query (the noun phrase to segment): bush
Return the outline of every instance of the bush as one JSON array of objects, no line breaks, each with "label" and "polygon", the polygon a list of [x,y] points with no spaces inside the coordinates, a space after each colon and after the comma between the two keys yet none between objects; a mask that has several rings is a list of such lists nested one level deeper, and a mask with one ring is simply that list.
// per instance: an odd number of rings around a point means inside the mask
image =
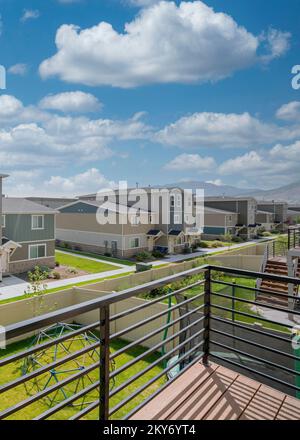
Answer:
[{"label": "bush", "polygon": [[199,247],[202,248],[208,248],[209,247],[208,243],[204,242],[205,241],[200,241],[199,243]]},{"label": "bush", "polygon": [[109,257],[111,257],[111,253],[110,252],[106,252],[105,251],[104,256]]},{"label": "bush", "polygon": [[39,265],[38,267],[41,272],[47,274],[48,274],[52,271],[51,270],[48,266],[44,265]]},{"label": "bush", "polygon": [[266,231],[261,234],[263,237],[268,237],[272,236],[272,233],[268,231]]},{"label": "bush", "polygon": [[212,242],[211,247],[213,248],[217,248],[225,246],[223,244],[223,243],[217,241],[213,241],[215,242]]},{"label": "bush", "polygon": [[53,271],[52,274],[53,278],[58,280],[61,279],[61,274],[59,272],[55,271]]},{"label": "bush", "polygon": [[243,239],[241,237],[237,236],[233,236],[232,238],[232,242],[237,243],[242,243],[243,241]]},{"label": "bush", "polygon": [[155,258],[160,259],[165,257],[165,255],[163,253],[158,250],[153,250],[152,255]]},{"label": "bush", "polygon": [[69,243],[67,242],[63,242],[62,244],[61,242],[61,247],[65,248],[66,249],[71,249],[71,247]]},{"label": "bush", "polygon": [[55,261],[55,267],[60,267],[60,262],[59,261]]},{"label": "bush", "polygon": [[72,274],[76,274],[79,272],[74,268],[70,267],[66,270],[70,273]]},{"label": "bush", "polygon": [[183,250],[183,254],[188,254],[192,253],[192,248],[188,246],[186,247],[184,247]]},{"label": "bush", "polygon": [[150,253],[146,251],[143,251],[139,253],[135,256],[136,261],[140,261],[141,262],[151,259],[151,255]]}]

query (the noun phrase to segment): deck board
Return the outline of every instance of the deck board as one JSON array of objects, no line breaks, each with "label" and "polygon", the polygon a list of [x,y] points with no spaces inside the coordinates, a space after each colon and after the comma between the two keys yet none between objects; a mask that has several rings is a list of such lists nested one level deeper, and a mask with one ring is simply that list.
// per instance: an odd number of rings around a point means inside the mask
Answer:
[{"label": "deck board", "polygon": [[207,367],[200,362],[191,367],[131,416],[131,420],[250,420],[300,420],[300,400],[296,399],[222,366],[212,363]]}]

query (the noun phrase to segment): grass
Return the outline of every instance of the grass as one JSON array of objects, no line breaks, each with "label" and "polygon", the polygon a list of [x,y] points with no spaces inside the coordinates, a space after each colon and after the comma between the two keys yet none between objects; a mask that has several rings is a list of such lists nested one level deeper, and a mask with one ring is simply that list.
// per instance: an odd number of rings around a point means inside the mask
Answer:
[{"label": "grass", "polygon": [[56,261],[61,265],[71,267],[75,269],[84,271],[88,273],[99,273],[112,270],[117,270],[116,266],[111,265],[107,263],[99,262],[91,260],[77,256],[68,255],[59,251],[55,251],[55,257]]},{"label": "grass", "polygon": [[[37,392],[37,388],[35,382],[28,382],[26,389],[24,384],[19,385],[15,388],[3,393],[0,402],[0,410],[3,410],[27,398]],[[159,374],[163,370],[163,365],[159,363],[151,369],[151,370],[118,393],[111,400],[111,409],[141,386]],[[111,383],[111,387],[115,388],[128,379],[144,369],[160,358],[160,353],[153,353],[116,376],[116,380],[114,384]],[[122,419],[128,412],[134,408],[157,389],[165,382],[166,378],[163,376],[144,391],[139,393],[137,397],[113,415],[112,419]],[[20,420],[30,420],[49,408],[49,403],[47,399],[43,398],[9,417],[9,419]],[[21,377],[21,369],[24,361],[20,360],[1,368],[0,385],[1,385]],[[139,345],[130,349],[116,358],[115,369],[119,368],[147,350]],[[33,339],[26,339],[28,340],[12,344],[5,350],[0,350],[0,358],[11,355],[27,348]],[[71,406],[68,406],[49,418],[64,420],[69,418],[81,409],[79,406],[75,408]],[[78,384],[74,381],[70,385],[65,387],[65,392],[67,396],[73,395],[77,385],[77,391],[86,387],[90,384],[88,376],[86,379]],[[127,342],[123,340],[116,340],[111,342],[110,349],[112,353],[126,346]],[[52,354],[49,349],[39,357],[39,361],[43,365],[50,362],[52,358]],[[43,388],[49,376],[48,372],[40,376],[38,384],[39,389]],[[93,358],[89,356],[85,355],[84,365],[88,366],[96,362],[98,357],[94,354]],[[76,339],[71,346],[70,352],[74,352],[83,347],[81,342]],[[70,361],[61,367],[62,370],[73,369],[79,365],[75,365],[75,361]],[[96,369],[88,375],[93,382],[99,379],[99,371],[97,367]],[[91,420],[97,419],[98,414],[98,410],[94,410],[83,418]],[[97,392],[91,391],[87,396],[87,401],[91,402],[97,399]],[[58,348],[58,358],[65,357],[66,353],[62,348]],[[58,376],[59,380],[65,379],[75,372],[70,373],[65,373]],[[55,401],[61,401],[62,396],[61,391],[55,396]],[[81,356],[77,360],[79,364],[83,364],[83,360]],[[74,403],[81,404],[81,399]],[[55,393],[49,394],[53,398]]]},{"label": "grass", "polygon": [[68,252],[74,254],[76,254],[93,258],[101,260],[129,266],[134,266],[136,263],[133,261],[111,257],[106,256],[97,254],[96,253],[79,251],[63,248],[58,248],[58,250],[60,250],[64,252]]}]

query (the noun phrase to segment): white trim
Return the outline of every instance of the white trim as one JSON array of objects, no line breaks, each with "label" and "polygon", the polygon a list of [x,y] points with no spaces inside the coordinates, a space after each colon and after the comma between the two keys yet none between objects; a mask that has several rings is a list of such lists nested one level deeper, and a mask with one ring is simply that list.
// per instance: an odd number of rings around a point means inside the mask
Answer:
[{"label": "white trim", "polygon": [[[40,214],[32,214],[31,217],[31,230],[44,230],[45,228],[45,219],[44,215]],[[33,222],[34,218],[38,218],[41,217],[42,219],[42,227],[35,227],[33,226]]]},{"label": "white trim", "polygon": [[18,241],[18,243],[26,244],[30,243],[34,244],[37,243],[37,244],[41,242],[41,243],[55,241],[55,237],[51,239],[32,240],[30,241]]},{"label": "white trim", "polygon": [[[129,241],[129,245],[130,245],[128,249],[137,249],[141,248],[140,243],[141,245],[140,241],[140,237],[136,236],[132,237],[130,237]],[[132,240],[136,240],[137,238],[138,242],[138,246],[131,246],[131,244]]]},{"label": "white trim", "polygon": [[[38,260],[42,258],[46,258],[47,256],[47,247],[46,243],[43,243],[39,244],[33,244],[28,246],[28,260]],[[31,258],[30,255],[31,248],[35,247],[37,246],[44,246],[45,251],[45,255],[46,256],[42,257]]]},{"label": "white trim", "polygon": [[44,257],[41,257],[37,259],[29,259],[17,260],[9,261],[9,264],[19,263],[24,262],[33,261],[47,259],[51,258],[55,258],[55,256],[48,256]]}]

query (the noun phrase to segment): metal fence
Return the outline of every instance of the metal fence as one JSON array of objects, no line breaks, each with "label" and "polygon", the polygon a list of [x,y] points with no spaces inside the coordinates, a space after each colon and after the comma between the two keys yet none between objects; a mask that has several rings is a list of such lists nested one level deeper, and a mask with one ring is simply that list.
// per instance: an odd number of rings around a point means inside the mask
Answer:
[{"label": "metal fence", "polygon": [[[128,418],[140,407],[195,363],[201,361],[205,364],[211,360],[228,365],[233,369],[241,369],[244,373],[295,395],[300,392],[298,364],[300,358],[291,345],[293,323],[284,318],[291,313],[296,320],[300,313],[289,308],[289,298],[286,294],[287,306],[283,308],[272,304],[265,304],[264,310],[277,312],[273,318],[258,311],[255,299],[257,290],[255,281],[259,278],[300,285],[300,279],[209,265],[205,265],[117,293],[112,293],[100,298],[33,318],[7,327],[6,331],[7,341],[36,332],[53,324],[65,322],[78,322],[78,317],[92,311],[99,311],[98,319],[73,331],[59,334],[56,338],[44,341],[25,350],[17,351],[0,359],[1,403],[0,419],[14,418],[53,419],[67,418],[72,420],[86,418],[105,420],[114,417]],[[80,349],[74,351],[66,350],[65,354],[22,374],[11,376],[5,373],[7,366],[16,366],[25,359],[30,361],[46,350],[57,350],[57,344],[67,347],[71,338],[93,331],[99,337]],[[14,392],[37,378],[68,366],[71,361],[81,358],[91,352],[97,354],[91,362],[61,377],[52,384],[47,384],[27,393]],[[152,291],[152,299],[145,301],[134,307],[112,315],[111,305],[133,297],[144,297]],[[51,404],[42,404],[45,398],[65,390],[67,386],[75,382],[80,384],[69,393],[61,393],[59,399],[52,399]],[[112,322],[126,319],[131,323],[115,333],[111,332]],[[144,329],[143,335],[134,341],[128,341],[128,335],[138,328]],[[161,339],[145,349],[145,342],[160,335]],[[126,363],[117,362],[121,356],[130,352],[131,356]],[[134,320],[135,313],[145,311],[145,317],[141,320]],[[112,342],[123,340],[119,349],[111,350]],[[159,311],[150,312],[154,306],[162,303],[166,306]],[[83,398],[97,392],[96,397],[82,403]],[[166,318],[163,325],[157,324],[162,318]],[[84,383],[83,378],[89,376],[89,383]],[[158,367],[157,374],[148,374]],[[167,332],[171,327],[174,331],[169,336]],[[280,291],[273,295],[284,296]],[[157,290],[165,286],[165,292]],[[282,318],[278,319],[278,312],[282,313]],[[139,351],[132,354],[139,346]],[[154,288],[157,296],[153,296]]]}]

